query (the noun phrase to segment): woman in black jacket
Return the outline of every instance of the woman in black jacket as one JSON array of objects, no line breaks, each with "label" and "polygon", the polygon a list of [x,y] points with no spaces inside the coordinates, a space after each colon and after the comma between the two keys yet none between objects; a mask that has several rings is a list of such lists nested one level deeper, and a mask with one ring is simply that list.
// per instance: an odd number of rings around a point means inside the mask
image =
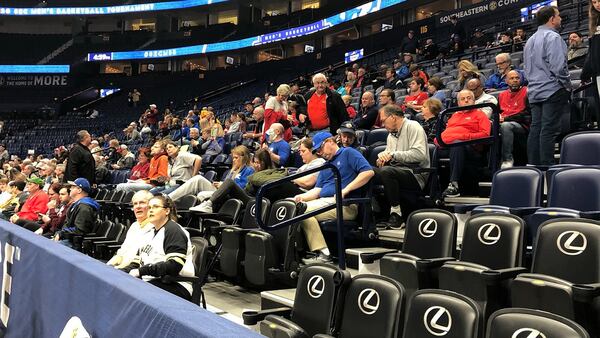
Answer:
[{"label": "woman in black jacket", "polygon": [[595,83],[597,87],[598,95],[600,95],[600,18],[600,0],[589,0],[589,48],[585,63],[581,76],[582,81],[592,79]]}]

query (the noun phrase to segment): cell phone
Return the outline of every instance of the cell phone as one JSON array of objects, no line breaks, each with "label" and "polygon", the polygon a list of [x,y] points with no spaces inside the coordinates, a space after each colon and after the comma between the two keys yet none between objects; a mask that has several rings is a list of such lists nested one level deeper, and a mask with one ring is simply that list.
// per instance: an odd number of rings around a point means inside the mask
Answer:
[{"label": "cell phone", "polygon": [[212,128],[211,131],[211,137],[216,137],[217,135],[217,128]]}]

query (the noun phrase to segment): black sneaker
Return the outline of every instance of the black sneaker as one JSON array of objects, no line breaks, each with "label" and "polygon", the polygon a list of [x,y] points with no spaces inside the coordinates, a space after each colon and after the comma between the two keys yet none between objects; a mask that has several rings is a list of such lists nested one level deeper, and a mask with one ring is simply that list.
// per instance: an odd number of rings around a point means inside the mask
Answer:
[{"label": "black sneaker", "polygon": [[451,183],[450,183],[446,189],[444,190],[443,195],[445,197],[458,197],[460,196],[460,192],[458,188],[459,187],[457,187]]},{"label": "black sneaker", "polygon": [[388,222],[388,227],[392,228],[399,229],[403,228],[405,224],[403,217],[399,215],[396,213],[391,213]]}]

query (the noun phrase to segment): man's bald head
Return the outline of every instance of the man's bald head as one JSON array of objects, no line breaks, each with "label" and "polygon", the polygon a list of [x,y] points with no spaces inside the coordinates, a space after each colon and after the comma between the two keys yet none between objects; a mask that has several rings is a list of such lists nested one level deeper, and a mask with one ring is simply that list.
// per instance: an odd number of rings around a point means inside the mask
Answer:
[{"label": "man's bald head", "polygon": [[284,128],[282,124],[278,123],[274,123],[271,125],[271,129],[279,134],[282,134],[284,132]]},{"label": "man's bald head", "polygon": [[362,106],[367,107],[373,106],[375,102],[373,93],[369,91],[366,91],[362,96],[361,100],[362,102]]},{"label": "man's bald head", "polygon": [[512,71],[509,71],[506,77],[506,82],[510,89],[513,90],[518,90],[521,86],[521,76],[519,72],[515,70],[510,70]]},{"label": "man's bald head", "polygon": [[476,78],[473,78],[468,81],[465,88],[473,93],[475,98],[476,98],[480,97],[483,93],[483,87],[480,79]]}]

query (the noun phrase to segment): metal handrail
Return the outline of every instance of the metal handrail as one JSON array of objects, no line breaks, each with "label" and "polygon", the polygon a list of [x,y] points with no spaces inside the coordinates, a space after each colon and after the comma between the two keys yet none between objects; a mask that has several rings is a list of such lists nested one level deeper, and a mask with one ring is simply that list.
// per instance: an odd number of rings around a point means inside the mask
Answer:
[{"label": "metal handrail", "polygon": [[265,184],[260,187],[256,196],[256,201],[262,201],[266,192],[271,189],[298,178],[310,175],[327,169],[331,170],[334,176],[335,184],[335,204],[325,206],[281,222],[273,225],[266,225],[258,215],[262,215],[262,203],[255,203],[256,213],[256,222],[260,228],[267,230],[276,230],[293,224],[333,209],[337,210],[336,223],[338,250],[338,264],[341,270],[346,268],[345,257],[345,248],[343,232],[343,204],[352,204],[352,202],[359,202],[360,199],[355,199],[349,198],[343,201],[342,198],[341,175],[338,168],[332,164],[327,162],[321,166],[288,176]]},{"label": "metal handrail", "polygon": [[[484,103],[459,107],[460,106],[444,109],[439,115],[436,128],[436,140],[439,145],[446,148],[473,144],[475,144],[491,142],[493,144],[490,155],[491,161],[491,169],[494,174],[498,169],[498,164],[496,160],[498,153],[498,148],[500,137],[500,108],[495,104],[487,102],[489,103]],[[471,140],[461,141],[449,144],[445,143],[442,138],[441,135],[445,128],[446,123],[444,117],[449,114],[461,111],[483,108],[488,107],[492,108],[492,128],[490,136]]]}]

